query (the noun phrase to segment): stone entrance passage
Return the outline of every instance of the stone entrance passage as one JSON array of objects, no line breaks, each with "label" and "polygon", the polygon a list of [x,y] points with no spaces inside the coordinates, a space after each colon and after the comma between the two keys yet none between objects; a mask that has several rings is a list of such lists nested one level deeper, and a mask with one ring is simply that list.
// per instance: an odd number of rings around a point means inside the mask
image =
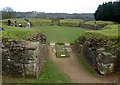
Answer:
[{"label": "stone entrance passage", "polygon": [[71,47],[72,46],[68,43],[63,44],[65,43],[50,43],[50,47],[52,48],[53,53],[55,53],[56,57],[59,58],[65,58],[70,57],[70,54],[72,50]]}]

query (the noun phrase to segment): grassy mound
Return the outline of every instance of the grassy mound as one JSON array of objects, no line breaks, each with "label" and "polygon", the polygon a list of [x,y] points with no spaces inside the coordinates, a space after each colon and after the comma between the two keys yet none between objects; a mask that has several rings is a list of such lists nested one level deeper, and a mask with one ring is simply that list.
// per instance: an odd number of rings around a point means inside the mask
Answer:
[{"label": "grassy mound", "polygon": [[[117,27],[119,26],[116,25],[108,25],[112,27],[110,29],[96,30],[86,31],[86,33],[79,37],[75,42],[74,47],[76,51],[80,56],[82,52],[82,54],[83,56],[89,64],[101,74],[105,74],[113,72],[117,72],[117,71],[120,66],[120,65],[118,65],[120,61],[116,61],[119,60],[118,54],[120,46],[120,41],[119,43],[120,37],[118,35],[118,31],[119,31]],[[112,69],[109,69],[107,65],[109,65],[111,63],[113,64],[113,68],[112,65],[110,68],[112,68]],[[106,68],[105,66],[106,64]]]},{"label": "grassy mound", "polygon": [[32,36],[38,32],[40,32],[40,30],[36,30],[32,28],[29,29],[25,28],[15,27],[9,26],[11,27],[5,26],[4,27],[4,31],[2,31],[2,36],[5,37],[9,38],[14,39],[26,40],[27,39],[31,36]]},{"label": "grassy mound", "polygon": [[101,24],[106,24],[110,25],[114,23],[110,21],[89,21],[84,24],[89,24],[95,26]]},{"label": "grassy mound", "polygon": [[34,27],[43,26],[50,26],[51,24],[51,20],[47,19],[43,19],[35,18],[31,18],[28,20],[30,20]]},{"label": "grassy mound", "polygon": [[[33,18],[28,18],[28,21],[29,19],[31,23],[34,27],[39,26],[44,26],[49,25],[47,26],[51,25],[51,20],[47,19]],[[27,24],[25,20],[25,18],[16,18],[17,24],[22,24],[24,28],[25,26],[26,28],[26,24]],[[5,20],[0,21],[3,22],[4,26],[7,22],[7,20],[9,20],[9,19],[3,19]],[[14,25],[14,19],[12,18],[10,19],[11,21],[12,23],[10,24]]]},{"label": "grassy mound", "polygon": [[80,27],[89,29],[94,30],[99,30],[107,26],[108,25],[113,25],[114,23],[110,21],[88,21],[83,23],[82,24],[81,22]]},{"label": "grassy mound", "polygon": [[66,26],[75,27],[80,26],[78,25],[84,22],[84,20],[78,19],[62,19],[64,20],[60,20],[60,25],[62,26]]},{"label": "grassy mound", "polygon": [[118,29],[116,27],[115,29],[113,28],[111,29],[107,29],[94,31],[87,31],[84,36],[89,37],[99,38],[106,39],[110,39],[117,40],[118,38]]},{"label": "grassy mound", "polygon": [[114,24],[112,25],[108,25],[102,28],[103,29],[118,29],[119,25],[120,24]]}]

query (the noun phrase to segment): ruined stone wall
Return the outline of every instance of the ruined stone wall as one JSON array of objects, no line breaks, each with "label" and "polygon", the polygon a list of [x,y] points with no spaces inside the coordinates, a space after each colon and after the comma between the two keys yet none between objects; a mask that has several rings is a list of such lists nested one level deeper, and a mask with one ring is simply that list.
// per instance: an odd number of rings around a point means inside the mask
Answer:
[{"label": "ruined stone wall", "polygon": [[42,44],[39,42],[24,41],[14,40],[10,40],[6,38],[7,39],[3,39],[1,46],[2,46],[2,74],[5,75],[9,75],[9,74],[17,76],[24,76],[22,77],[33,76],[38,77],[43,65],[46,54],[46,44]]},{"label": "ruined stone wall", "polygon": [[91,38],[86,38],[83,36],[79,38],[75,41],[74,46],[74,50],[80,55],[82,54],[83,56],[89,64],[101,74],[106,74],[117,71],[114,67],[119,68],[120,66],[118,63],[120,62],[120,60],[118,52],[116,54],[117,49],[115,48],[113,48],[113,42],[108,40],[99,39]]}]

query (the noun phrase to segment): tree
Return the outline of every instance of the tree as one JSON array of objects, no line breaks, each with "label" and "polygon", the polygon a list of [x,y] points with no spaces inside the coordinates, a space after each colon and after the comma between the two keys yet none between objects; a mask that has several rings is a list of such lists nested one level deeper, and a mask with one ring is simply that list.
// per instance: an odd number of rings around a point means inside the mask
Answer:
[{"label": "tree", "polygon": [[101,4],[103,5],[99,5],[98,9],[95,11],[94,16],[96,20],[100,20],[109,21],[114,21],[120,23],[120,1],[115,1],[117,2],[110,2],[106,3],[108,2]]},{"label": "tree", "polygon": [[15,17],[14,10],[10,7],[4,7],[6,8],[2,8],[1,12],[2,10],[2,19],[12,18]]}]

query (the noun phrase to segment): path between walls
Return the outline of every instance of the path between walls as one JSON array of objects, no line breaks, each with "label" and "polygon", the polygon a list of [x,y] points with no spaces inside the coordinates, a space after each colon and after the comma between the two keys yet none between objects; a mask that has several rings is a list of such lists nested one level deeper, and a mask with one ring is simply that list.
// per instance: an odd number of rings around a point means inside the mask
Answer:
[{"label": "path between walls", "polygon": [[79,62],[77,58],[74,54],[74,53],[71,52],[70,55],[70,57],[66,58],[56,58],[56,57],[53,51],[52,50],[51,46],[48,46],[49,53],[49,57],[51,61],[59,66],[65,74],[67,74],[71,79],[73,83],[108,83],[108,82],[102,79],[96,78],[91,75],[87,72],[81,67]]}]

